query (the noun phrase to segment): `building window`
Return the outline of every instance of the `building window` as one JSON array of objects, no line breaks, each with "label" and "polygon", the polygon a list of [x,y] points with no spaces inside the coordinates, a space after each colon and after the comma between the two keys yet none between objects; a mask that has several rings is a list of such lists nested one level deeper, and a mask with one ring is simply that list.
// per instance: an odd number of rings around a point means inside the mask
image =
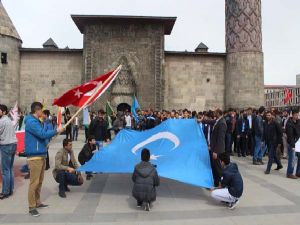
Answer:
[{"label": "building window", "polygon": [[3,64],[7,64],[7,53],[3,53],[2,51],[1,56],[1,63]]}]

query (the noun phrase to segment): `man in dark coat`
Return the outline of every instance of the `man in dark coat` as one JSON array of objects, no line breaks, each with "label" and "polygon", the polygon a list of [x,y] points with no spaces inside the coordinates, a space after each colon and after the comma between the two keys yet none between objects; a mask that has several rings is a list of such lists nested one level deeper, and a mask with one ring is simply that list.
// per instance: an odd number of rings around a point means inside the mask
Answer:
[{"label": "man in dark coat", "polygon": [[[84,145],[78,156],[78,161],[79,161],[81,165],[83,165],[87,162],[93,157],[94,153],[96,150],[96,140],[94,136],[89,136],[88,138],[88,142]],[[90,180],[93,176],[92,177],[92,172],[86,172],[87,177],[85,178],[88,180]]]},{"label": "man in dark coat", "polygon": [[214,179],[214,184],[217,188],[219,185],[222,172],[222,168],[220,162],[218,158],[218,155],[224,152],[225,152],[225,139],[227,128],[226,122],[223,116],[223,114],[222,110],[218,109],[216,111],[216,116],[217,120],[213,128],[211,142],[210,148],[211,158],[212,171]]},{"label": "man in dark coat", "polygon": [[89,127],[89,135],[93,135],[94,136],[96,140],[96,144],[98,148],[98,150],[103,147],[103,142],[106,141],[110,141],[108,140],[107,129],[107,122],[104,118],[104,114],[105,114],[103,110],[99,110],[98,113],[98,117],[97,117],[94,119],[92,121]]},{"label": "man in dark coat", "polygon": [[[288,160],[287,175],[286,173],[287,178],[293,179],[297,179],[300,175],[300,159],[299,155],[300,153],[296,152],[295,153],[296,148],[296,144],[300,137],[300,125],[299,114],[298,110],[293,110],[292,115],[292,117],[287,121],[286,126],[286,131],[288,147]],[[294,175],[294,169],[295,163],[294,165],[295,158],[296,154],[298,159],[297,166],[296,175]]]},{"label": "man in dark coat", "polygon": [[269,158],[266,171],[265,170],[265,174],[270,174],[270,172],[271,168],[274,160],[277,165],[277,168],[274,170],[279,170],[283,168],[279,158],[277,157],[276,152],[277,147],[282,144],[282,137],[283,135],[281,126],[279,123],[275,122],[273,117],[272,116],[271,112],[267,112],[266,114],[266,118],[267,122],[264,125],[264,139],[266,146],[267,144],[268,152],[268,156]]},{"label": "man in dark coat", "polygon": [[137,201],[137,207],[142,207],[143,203],[146,211],[150,211],[150,206],[152,202],[156,200],[156,187],[159,186],[160,182],[157,172],[154,166],[149,162],[150,158],[150,151],[147,149],[143,149],[141,155],[141,162],[135,166],[134,172],[132,176],[132,181],[133,179],[134,184],[132,192],[133,196]]},{"label": "man in dark coat", "polygon": [[240,156],[246,157],[247,140],[249,137],[248,138],[249,132],[249,122],[247,118],[247,114],[246,113],[242,111],[239,118],[237,122],[236,128],[237,132],[237,145],[238,143],[237,149],[238,153],[238,157],[242,157]]}]

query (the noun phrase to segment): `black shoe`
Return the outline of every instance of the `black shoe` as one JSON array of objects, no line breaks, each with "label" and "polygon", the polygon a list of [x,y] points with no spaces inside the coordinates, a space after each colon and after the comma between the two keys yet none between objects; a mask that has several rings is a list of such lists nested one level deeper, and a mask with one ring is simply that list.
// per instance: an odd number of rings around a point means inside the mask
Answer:
[{"label": "black shoe", "polygon": [[266,171],[264,172],[266,175],[270,174],[270,171]]},{"label": "black shoe", "polygon": [[8,194],[5,194],[1,193],[0,196],[0,200],[2,200],[7,198],[11,195]]},{"label": "black shoe", "polygon": [[261,165],[258,161],[254,160],[253,163],[253,165]]},{"label": "black shoe", "polygon": [[86,178],[86,180],[91,180],[91,176],[89,175],[87,175]]},{"label": "black shoe", "polygon": [[259,158],[258,162],[260,165],[264,165],[264,162],[260,159]]},{"label": "black shoe", "polygon": [[40,216],[39,212],[35,209],[31,209],[30,211],[29,209],[29,214],[34,217],[39,217]]},{"label": "black shoe", "polygon": [[245,153],[244,155],[243,153],[242,157],[246,157]]},{"label": "black shoe", "polygon": [[278,167],[274,170],[280,171],[279,170],[283,168],[283,167],[284,166],[281,165],[277,166]]},{"label": "black shoe", "polygon": [[144,207],[145,211],[150,211],[150,205],[147,201],[147,203],[145,203],[145,209]]},{"label": "black shoe", "polygon": [[43,204],[42,203],[36,207],[42,209],[49,208],[49,205]]},{"label": "black shoe", "polygon": [[237,201],[230,203],[228,208],[231,210],[235,209],[238,204],[239,204],[239,200],[235,200]]},{"label": "black shoe", "polygon": [[12,196],[13,195],[13,191],[12,190],[9,194],[9,196]]},{"label": "black shoe", "polygon": [[241,154],[238,154],[238,157],[241,157]]},{"label": "black shoe", "polygon": [[65,190],[66,192],[70,192],[70,188],[69,190],[68,186],[65,186]]},{"label": "black shoe", "polygon": [[58,195],[62,198],[66,198],[66,196],[65,192],[59,192],[59,194]]}]

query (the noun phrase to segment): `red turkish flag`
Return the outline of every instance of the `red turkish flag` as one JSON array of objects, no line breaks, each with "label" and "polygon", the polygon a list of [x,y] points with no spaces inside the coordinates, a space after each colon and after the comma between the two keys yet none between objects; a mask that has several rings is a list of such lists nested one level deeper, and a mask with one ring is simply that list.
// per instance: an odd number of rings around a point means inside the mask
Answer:
[{"label": "red turkish flag", "polygon": [[285,88],[284,91],[284,96],[285,94],[284,100],[284,104],[287,104],[292,98],[292,92],[287,88]]},{"label": "red turkish flag", "polygon": [[[118,68],[105,74],[100,76],[97,78],[86,83],[76,87],[66,92],[60,97],[58,99],[54,99],[53,104],[61,107],[65,107],[71,105],[79,107],[83,106],[89,100],[88,105],[92,104],[95,101],[102,95],[115,79],[122,67],[118,67]],[[97,95],[96,93],[92,99],[89,98],[96,92],[94,91],[96,91],[97,91]]]}]

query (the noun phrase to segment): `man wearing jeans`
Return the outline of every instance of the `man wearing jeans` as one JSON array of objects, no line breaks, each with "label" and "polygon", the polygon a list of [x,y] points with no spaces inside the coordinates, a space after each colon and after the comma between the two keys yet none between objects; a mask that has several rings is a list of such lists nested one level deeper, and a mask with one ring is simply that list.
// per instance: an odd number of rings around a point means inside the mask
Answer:
[{"label": "man wearing jeans", "polygon": [[263,137],[264,124],[263,120],[263,116],[265,109],[262,105],[259,109],[259,113],[256,118],[254,125],[255,141],[255,148],[253,156],[253,164],[256,165],[262,165],[264,164],[262,160],[263,158],[264,151],[262,139]]},{"label": "man wearing jeans", "polygon": [[40,216],[39,212],[36,209],[47,208],[48,206],[41,203],[40,195],[43,181],[46,163],[45,159],[47,155],[47,148],[48,140],[57,134],[63,132],[64,128],[59,128],[56,130],[49,130],[45,131],[41,122],[41,121],[38,119],[42,117],[42,111],[43,105],[39,102],[34,102],[31,106],[31,114],[25,117],[25,153],[27,157],[28,164],[30,172],[30,180],[28,192],[29,211],[30,215],[36,217]]},{"label": "man wearing jeans", "polygon": [[78,186],[82,184],[82,183],[78,176],[82,176],[79,174],[77,174],[76,170],[79,166],[75,158],[74,153],[72,149],[72,140],[70,139],[64,139],[63,142],[63,148],[59,150],[56,154],[55,159],[55,167],[53,171],[53,175],[55,180],[59,183],[59,191],[58,195],[62,198],[66,198],[66,196],[65,191],[69,192],[70,190],[67,185]]},{"label": "man wearing jeans", "polygon": [[[293,110],[292,115],[292,116],[288,121],[286,125],[286,129],[288,148],[288,160],[287,175],[286,173],[287,178],[293,179],[297,179],[297,176],[294,175],[295,157],[295,146],[300,136],[300,126],[299,113],[297,110]],[[300,176],[299,171],[298,172],[297,170],[296,175]],[[298,160],[299,162],[299,157],[298,156]],[[298,164],[297,168],[298,166],[299,168],[299,163]]]},{"label": "man wearing jeans", "polygon": [[16,150],[16,145],[17,141],[14,127],[13,126],[12,121],[7,117],[8,111],[7,106],[3,105],[0,105],[0,152],[1,156],[2,174],[2,192],[0,195],[0,200],[7,198],[13,194],[14,184],[14,179],[13,168],[14,158]]}]

